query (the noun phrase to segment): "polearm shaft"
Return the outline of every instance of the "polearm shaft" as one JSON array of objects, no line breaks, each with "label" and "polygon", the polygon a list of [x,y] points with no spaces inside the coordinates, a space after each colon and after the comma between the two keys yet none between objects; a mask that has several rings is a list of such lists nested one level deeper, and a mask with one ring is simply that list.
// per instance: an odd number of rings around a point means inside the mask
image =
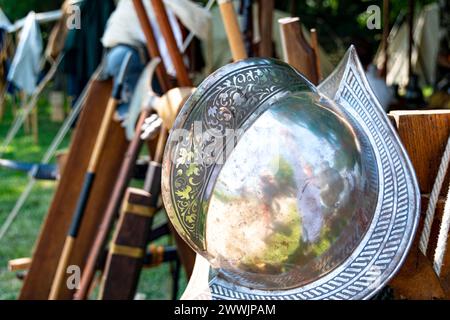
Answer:
[{"label": "polearm shaft", "polygon": [[184,64],[182,56],[177,45],[176,40],[169,22],[168,16],[164,5],[162,0],[151,0],[152,5],[162,36],[163,34],[168,51],[176,72],[176,76],[178,81],[179,86],[183,86],[192,87],[192,82],[189,76],[186,68]]},{"label": "polearm shaft", "polygon": [[[169,53],[175,67],[178,83],[181,86],[187,86],[192,87],[192,82],[189,77],[186,67],[183,62],[182,56],[177,44],[171,28],[167,14],[162,0],[151,0],[154,11],[162,34],[169,49]],[[168,135],[167,129],[163,124],[160,134],[164,140],[159,140],[154,161],[151,162],[149,166],[149,174],[152,175],[152,170],[155,170],[153,176],[148,177],[146,184],[146,188],[150,187],[150,193],[159,198],[161,187],[161,166],[165,143]],[[195,254],[184,241],[177,241],[177,247],[180,254],[180,258],[188,278],[191,276],[193,267],[195,260]],[[174,236],[176,240],[180,237],[175,233]],[[154,208],[156,208],[157,199],[156,197]],[[164,144],[160,144],[160,142],[164,141]]]},{"label": "polearm shaft", "polygon": [[259,24],[261,37],[258,50],[260,57],[273,57],[273,18],[274,6],[275,0],[259,0]]},{"label": "polearm shaft", "polygon": [[[152,111],[147,108],[142,111],[137,124],[136,131],[128,149],[120,170],[119,177],[115,186],[112,196],[102,220],[92,247],[88,256],[84,270],[83,270],[79,288],[75,294],[74,299],[79,300],[83,300],[87,298],[91,284],[95,274],[97,261],[103,249],[114,219],[117,215],[126,189],[129,183],[132,169],[139,152],[141,150],[143,142],[140,136],[142,125],[147,117],[149,117]],[[161,59],[160,52],[146,11],[141,0],[133,0],[134,7],[146,39],[149,56],[153,59]],[[163,63],[159,63],[156,67],[155,72],[161,88],[165,92],[171,88],[167,73]]]},{"label": "polearm shaft", "polygon": [[243,17],[243,34],[245,49],[248,57],[254,56],[253,43],[253,9],[252,11],[253,4],[253,0],[241,0],[241,4],[240,13]]},{"label": "polearm shaft", "polygon": [[[131,210],[123,210],[120,217],[109,251],[100,288],[100,299],[128,299],[134,295],[135,288],[142,268],[143,259],[141,255],[127,256],[128,266],[127,270],[123,270],[123,256],[128,254],[116,250],[121,244],[125,244],[128,249],[132,243],[133,251],[137,250],[141,251],[147,244],[150,238],[153,215],[158,208],[158,202],[161,186],[161,167],[164,150],[170,124],[162,122],[155,152],[152,161],[150,161],[143,192],[146,196],[141,195],[140,211],[151,213],[144,218],[140,216],[139,228],[134,228],[132,236],[134,240],[130,239],[126,222],[137,217],[126,217]],[[169,23],[165,9],[161,2],[152,1],[154,11],[158,21],[159,27],[169,50],[170,57],[174,64],[177,76],[178,83],[183,86],[190,85],[191,81],[184,65]],[[177,247],[189,278],[195,255],[182,244]],[[171,99],[169,94],[166,99],[161,98],[158,110],[159,117],[164,120],[163,113],[169,110],[178,110],[179,105]],[[136,208],[131,199],[137,197],[136,190],[130,187],[126,193],[130,195],[124,202],[121,208]],[[118,280],[115,275],[120,275],[127,279],[121,286],[121,292],[117,292]]]},{"label": "polearm shaft", "polygon": [[317,30],[314,28],[310,30],[311,44],[312,49],[314,53],[315,59],[315,63],[317,78],[317,83],[321,82],[322,76],[321,68],[320,55],[320,50],[318,40]]},{"label": "polearm shaft", "polygon": [[126,70],[131,58],[131,52],[125,58],[122,64],[118,77],[118,85],[114,88],[99,130],[92,154],[91,155],[84,181],[74,214],[72,219],[72,223],[69,230],[58,265],[49,297],[50,301],[58,298],[63,286],[69,261],[77,238],[80,227],[82,223],[86,206],[88,202],[91,189],[94,181],[102,149],[107,138],[107,133],[111,123],[116,107],[119,102],[122,89],[123,80],[125,76]]},{"label": "polearm shaft", "polygon": [[[145,8],[142,2],[144,0],[133,0],[133,4],[140,23],[142,29],[144,33],[146,39],[147,49],[149,54],[151,58],[161,57],[160,53],[155,36],[153,31]],[[157,66],[156,73],[158,80],[163,92],[167,92],[171,87],[167,73],[163,63],[162,63]]]},{"label": "polearm shaft", "polygon": [[231,0],[218,0],[219,5],[222,18],[227,36],[231,51],[232,55],[234,61],[242,60],[247,58],[245,47],[236,14],[233,4]]},{"label": "polearm shaft", "polygon": [[[99,227],[92,247],[89,253],[84,270],[83,270],[79,288],[73,298],[77,300],[82,300],[86,299],[89,293],[89,289],[95,273],[97,261],[103,249],[105,241],[108,235],[113,220],[119,210],[122,199],[128,185],[131,179],[133,169],[144,141],[140,138],[141,130],[145,120],[152,112],[147,105],[142,112],[137,123],[135,133],[126,153],[120,169],[118,178],[113,191],[110,202],[109,202],[101,223]],[[154,58],[150,73],[153,74],[153,70],[161,60],[159,58]]]},{"label": "polearm shaft", "polygon": [[[141,190],[133,188],[128,188],[126,194],[123,204],[121,213],[116,226],[109,249],[103,273],[99,291],[99,299],[104,300],[125,300],[132,299],[135,295],[140,273],[143,266],[145,256],[144,253],[147,246],[149,235],[152,228],[153,218],[157,208],[157,204],[159,196],[159,190]],[[167,135],[167,131],[162,124],[160,131],[161,132],[158,138],[157,146],[153,161],[151,161],[147,175],[151,180],[151,187],[157,187],[155,182],[160,181],[161,166],[160,164],[162,157]],[[132,227],[133,232],[129,233]]]}]

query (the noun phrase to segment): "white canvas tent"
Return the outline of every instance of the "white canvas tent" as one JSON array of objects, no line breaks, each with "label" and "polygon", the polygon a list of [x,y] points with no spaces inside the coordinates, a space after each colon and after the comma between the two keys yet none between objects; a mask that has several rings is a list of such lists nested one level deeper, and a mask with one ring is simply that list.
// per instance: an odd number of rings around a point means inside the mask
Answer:
[{"label": "white canvas tent", "polygon": [[[418,74],[421,84],[434,84],[436,75],[436,63],[438,54],[440,38],[439,15],[439,6],[436,2],[424,7],[420,13],[416,17],[414,24],[414,33],[413,31],[414,44],[412,56],[412,67],[414,72]],[[404,87],[408,82],[408,60],[409,30],[408,23],[404,22],[400,27],[392,30],[389,36],[388,53],[388,64],[386,81],[388,85],[398,84]],[[384,60],[382,49],[379,49],[374,61],[378,68],[382,68]]]}]

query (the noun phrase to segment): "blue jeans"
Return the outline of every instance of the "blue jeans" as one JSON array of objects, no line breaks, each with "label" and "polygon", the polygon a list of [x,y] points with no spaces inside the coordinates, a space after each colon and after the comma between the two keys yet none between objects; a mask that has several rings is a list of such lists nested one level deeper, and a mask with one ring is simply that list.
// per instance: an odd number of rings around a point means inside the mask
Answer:
[{"label": "blue jeans", "polygon": [[139,53],[137,49],[130,46],[122,45],[118,45],[118,46],[111,48],[106,54],[104,70],[105,75],[113,78],[113,86],[118,87],[117,78],[122,64],[126,55],[131,51],[131,57],[123,82],[123,86],[121,94],[121,100],[117,108],[116,116],[121,120],[123,120],[128,116],[129,104],[132,98],[136,86],[140,76],[146,65],[148,58]]}]

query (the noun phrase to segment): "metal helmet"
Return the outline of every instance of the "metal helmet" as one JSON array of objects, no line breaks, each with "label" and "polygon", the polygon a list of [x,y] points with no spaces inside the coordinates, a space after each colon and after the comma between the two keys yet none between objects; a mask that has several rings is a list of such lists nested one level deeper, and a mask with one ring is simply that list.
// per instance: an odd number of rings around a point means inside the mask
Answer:
[{"label": "metal helmet", "polygon": [[350,48],[337,70],[318,89],[287,64],[271,59],[249,59],[225,66],[206,79],[186,103],[176,120],[165,150],[162,185],[164,203],[170,219],[180,235],[199,254],[205,257],[218,274],[209,283],[214,298],[279,298],[304,299],[337,298],[369,298],[388,281],[401,264],[411,243],[418,219],[419,193],[415,176],[408,158],[387,118],[368,85],[354,49]]}]

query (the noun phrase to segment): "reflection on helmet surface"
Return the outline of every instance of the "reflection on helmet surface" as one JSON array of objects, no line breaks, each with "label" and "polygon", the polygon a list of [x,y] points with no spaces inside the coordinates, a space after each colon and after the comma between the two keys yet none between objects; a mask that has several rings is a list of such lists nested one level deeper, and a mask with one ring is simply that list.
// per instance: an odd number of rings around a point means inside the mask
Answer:
[{"label": "reflection on helmet surface", "polygon": [[367,196],[368,181],[361,151],[361,145],[349,123],[322,103],[324,98],[314,93],[302,93],[284,98],[264,112],[242,136],[219,173],[209,204],[206,229],[207,256],[213,267],[218,268],[224,277],[249,287],[265,289],[286,289],[307,283],[327,273],[347,258],[360,242],[370,222],[366,212],[374,212],[373,208],[368,208],[364,201]]}]

